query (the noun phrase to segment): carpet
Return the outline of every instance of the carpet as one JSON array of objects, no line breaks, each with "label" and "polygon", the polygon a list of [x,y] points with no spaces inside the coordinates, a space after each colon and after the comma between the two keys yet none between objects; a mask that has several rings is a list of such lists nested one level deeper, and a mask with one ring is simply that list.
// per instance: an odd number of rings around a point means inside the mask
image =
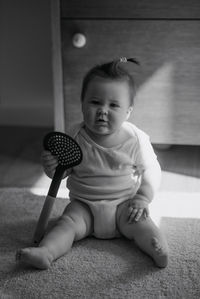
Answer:
[{"label": "carpet", "polygon": [[[15,263],[15,251],[19,248],[29,246],[32,238],[37,219],[45,197],[46,191],[38,195],[27,189],[19,188],[1,188],[0,193],[0,299],[36,299],[54,298],[58,299],[67,298],[132,298],[136,299],[163,298],[200,298],[200,218],[185,218],[182,212],[182,217],[170,217],[165,213],[167,204],[173,211],[176,199],[190,207],[195,211],[200,200],[199,193],[192,196],[188,193],[184,195],[171,193],[160,194],[157,207],[154,203],[154,214],[156,213],[156,209],[163,212],[159,225],[166,235],[170,249],[170,259],[168,267],[164,269],[157,269],[150,258],[142,253],[133,243],[125,239],[101,240],[90,238],[77,242],[69,253],[55,262],[49,270],[44,271],[36,270],[28,266],[21,266]],[[59,198],[54,208],[51,224],[60,215],[67,201],[63,198]]]}]

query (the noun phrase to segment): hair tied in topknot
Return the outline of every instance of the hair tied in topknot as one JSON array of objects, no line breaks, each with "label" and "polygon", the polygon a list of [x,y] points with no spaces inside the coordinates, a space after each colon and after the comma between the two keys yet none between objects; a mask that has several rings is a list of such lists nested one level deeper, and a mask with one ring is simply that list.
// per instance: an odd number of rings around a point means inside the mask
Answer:
[{"label": "hair tied in topknot", "polygon": [[134,58],[132,58],[120,57],[119,62],[124,63],[131,62],[136,64],[139,65],[141,64]]},{"label": "hair tied in topknot", "polygon": [[135,64],[140,65],[140,64],[135,58],[131,58],[121,57],[119,58],[114,60],[109,63],[104,64],[104,68],[106,69],[108,73],[111,73],[113,77],[116,77],[120,75],[120,73],[122,77],[124,73],[124,67],[123,69],[122,64],[126,64],[127,62],[131,62]]},{"label": "hair tied in topknot", "polygon": [[125,57],[120,57],[119,61],[123,63],[126,63],[127,62],[127,58]]}]

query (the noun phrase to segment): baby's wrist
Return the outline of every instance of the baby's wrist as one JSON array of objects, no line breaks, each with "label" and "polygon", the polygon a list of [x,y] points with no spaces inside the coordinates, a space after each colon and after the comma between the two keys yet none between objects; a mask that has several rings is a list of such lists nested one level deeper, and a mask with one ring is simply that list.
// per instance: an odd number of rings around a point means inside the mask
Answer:
[{"label": "baby's wrist", "polygon": [[150,202],[150,200],[145,196],[140,194],[136,194],[133,199],[134,202],[142,202],[146,204],[147,206]]}]

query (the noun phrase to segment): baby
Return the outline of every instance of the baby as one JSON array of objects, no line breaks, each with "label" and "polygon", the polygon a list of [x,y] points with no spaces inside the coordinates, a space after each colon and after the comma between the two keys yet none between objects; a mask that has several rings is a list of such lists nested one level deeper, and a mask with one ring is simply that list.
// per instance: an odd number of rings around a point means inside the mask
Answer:
[{"label": "baby", "polygon": [[[168,260],[168,245],[162,233],[149,216],[149,205],[159,187],[161,176],[161,169],[150,142],[148,135],[135,126],[127,121],[133,109],[133,101],[135,93],[135,82],[124,66],[128,63],[138,63],[133,59],[123,58],[93,67],[86,75],[83,81],[81,99],[83,122],[71,130],[71,135],[79,144],[83,152],[83,159],[80,165],[66,171],[65,176],[68,176],[67,185],[69,192],[70,202],[66,207],[62,215],[52,229],[46,233],[38,247],[32,247],[20,249],[15,256],[18,261],[27,263],[39,269],[47,269],[54,261],[68,252],[74,242],[90,236],[105,239],[117,238],[123,236],[134,241],[141,250],[150,256],[158,267],[163,268],[167,266]],[[42,156],[44,170],[51,179],[57,165],[57,159],[45,150]]]}]

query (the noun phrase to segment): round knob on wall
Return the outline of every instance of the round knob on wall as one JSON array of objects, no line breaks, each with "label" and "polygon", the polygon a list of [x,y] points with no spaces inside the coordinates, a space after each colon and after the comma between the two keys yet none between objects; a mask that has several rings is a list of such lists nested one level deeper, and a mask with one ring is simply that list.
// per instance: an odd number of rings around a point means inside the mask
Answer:
[{"label": "round knob on wall", "polygon": [[78,33],[74,34],[72,41],[74,47],[79,48],[81,48],[85,46],[86,44],[86,36],[82,33]]}]

